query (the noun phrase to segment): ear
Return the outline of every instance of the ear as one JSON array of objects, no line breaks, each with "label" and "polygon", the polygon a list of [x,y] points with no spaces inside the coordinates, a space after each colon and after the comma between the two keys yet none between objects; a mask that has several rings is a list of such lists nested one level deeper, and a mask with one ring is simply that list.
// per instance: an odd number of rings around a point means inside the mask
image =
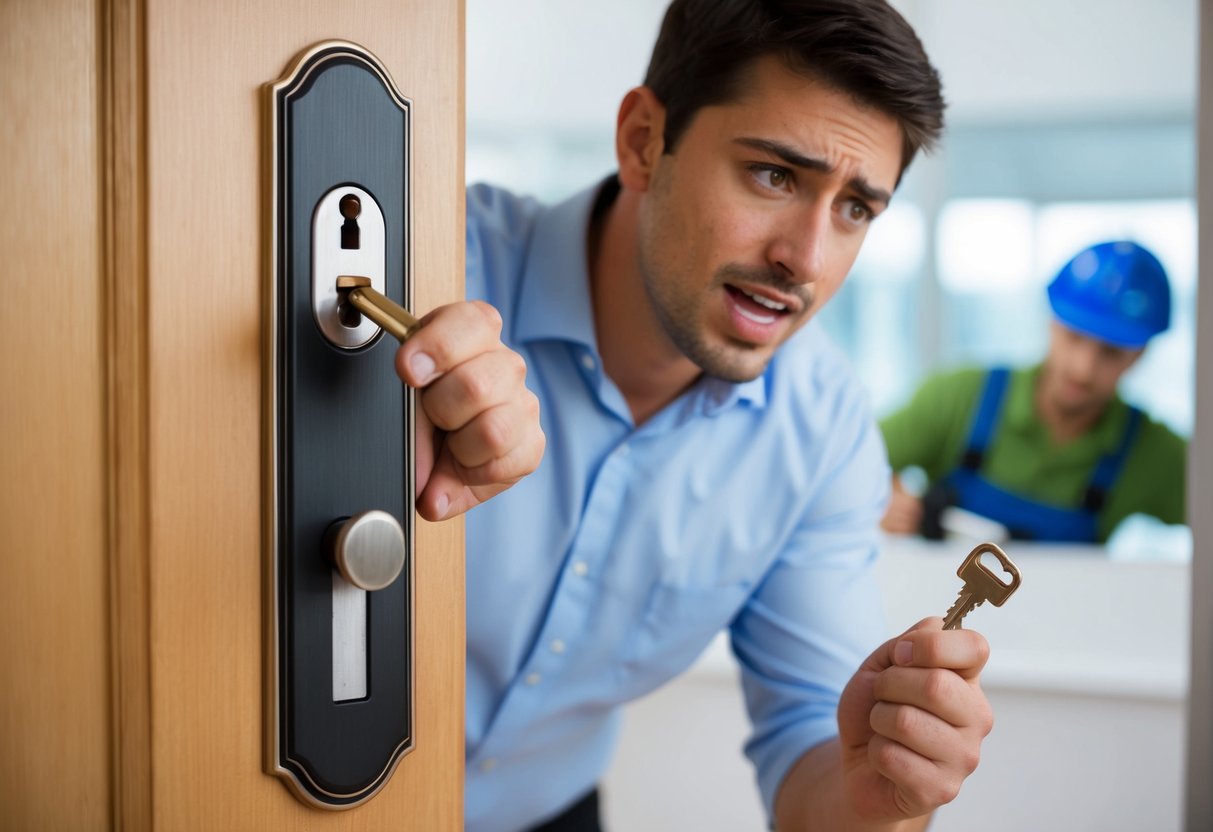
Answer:
[{"label": "ear", "polygon": [[617,120],[616,149],[620,180],[623,187],[637,191],[646,191],[664,150],[664,133],[665,109],[651,89],[641,86],[629,91],[621,104]]}]

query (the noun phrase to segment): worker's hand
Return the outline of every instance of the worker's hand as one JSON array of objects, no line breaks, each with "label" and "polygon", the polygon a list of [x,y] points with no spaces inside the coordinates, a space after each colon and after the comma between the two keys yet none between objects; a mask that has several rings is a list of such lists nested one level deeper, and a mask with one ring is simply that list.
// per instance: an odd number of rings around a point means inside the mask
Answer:
[{"label": "worker's hand", "polygon": [[489,304],[473,300],[436,308],[421,320],[422,327],[399,348],[396,357],[396,371],[407,384],[419,389],[416,417],[416,507],[421,516],[432,521],[454,516],[494,496],[538,468],[546,443],[540,424],[538,399],[525,385],[526,366],[523,358],[500,342],[502,320],[498,311]]},{"label": "worker's hand", "polygon": [[843,691],[838,714],[845,794],[854,812],[869,820],[893,820],[922,816],[955,798],[965,778],[977,768],[981,743],[993,726],[992,712],[978,680],[988,657],[988,645],[983,636],[971,630],[942,630],[941,618],[929,618],[881,646],[867,659]]},{"label": "worker's hand", "polygon": [[906,491],[899,477],[894,476],[892,480],[892,488],[889,502],[880,524],[886,532],[901,534],[913,534],[919,531],[923,516],[923,505],[922,500]]}]

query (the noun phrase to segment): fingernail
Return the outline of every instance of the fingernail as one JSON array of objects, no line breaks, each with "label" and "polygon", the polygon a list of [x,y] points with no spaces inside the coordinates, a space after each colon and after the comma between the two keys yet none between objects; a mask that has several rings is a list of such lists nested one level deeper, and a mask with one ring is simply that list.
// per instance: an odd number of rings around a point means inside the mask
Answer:
[{"label": "fingernail", "polygon": [[436,499],[435,506],[438,518],[441,519],[445,519],[450,502],[449,497],[445,494],[439,494]]},{"label": "fingernail", "polygon": [[913,643],[909,641],[901,641],[895,646],[894,657],[895,662],[899,665],[908,665],[912,663],[913,657]]},{"label": "fingernail", "polygon": [[410,368],[416,380],[417,384],[422,386],[428,383],[434,374],[436,364],[433,359],[424,352],[418,352],[413,355],[410,360]]}]

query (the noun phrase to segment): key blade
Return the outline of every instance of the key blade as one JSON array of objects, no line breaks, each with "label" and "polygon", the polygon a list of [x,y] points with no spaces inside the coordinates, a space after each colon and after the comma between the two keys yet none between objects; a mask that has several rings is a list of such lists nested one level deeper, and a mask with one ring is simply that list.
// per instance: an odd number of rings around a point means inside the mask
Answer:
[{"label": "key blade", "polygon": [[957,599],[944,616],[943,630],[960,629],[961,620],[977,605],[973,602],[972,593],[965,586],[958,595]]},{"label": "key blade", "polygon": [[368,286],[362,286],[350,289],[349,302],[362,313],[403,344],[420,326],[419,321],[406,310],[390,299]]}]

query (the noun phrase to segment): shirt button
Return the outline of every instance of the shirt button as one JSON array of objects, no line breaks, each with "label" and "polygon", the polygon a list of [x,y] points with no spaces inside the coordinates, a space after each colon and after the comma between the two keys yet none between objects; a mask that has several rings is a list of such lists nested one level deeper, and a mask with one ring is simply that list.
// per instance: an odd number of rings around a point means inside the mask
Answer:
[{"label": "shirt button", "polygon": [[536,673],[529,673],[525,679],[525,683],[529,686],[537,686],[542,680],[541,674]]},{"label": "shirt button", "polygon": [[588,574],[589,568],[587,563],[583,561],[579,561],[573,564],[573,571],[577,576],[581,576],[583,577]]},{"label": "shirt button", "polygon": [[588,353],[582,353],[581,362],[584,368],[589,371],[594,371],[597,365],[594,357]]},{"label": "shirt button", "polygon": [[489,772],[496,768],[498,761],[493,758],[487,758],[480,762],[479,767],[482,772]]},{"label": "shirt button", "polygon": [[550,650],[556,654],[561,654],[566,650],[566,645],[564,641],[560,639],[553,639],[550,643]]}]

